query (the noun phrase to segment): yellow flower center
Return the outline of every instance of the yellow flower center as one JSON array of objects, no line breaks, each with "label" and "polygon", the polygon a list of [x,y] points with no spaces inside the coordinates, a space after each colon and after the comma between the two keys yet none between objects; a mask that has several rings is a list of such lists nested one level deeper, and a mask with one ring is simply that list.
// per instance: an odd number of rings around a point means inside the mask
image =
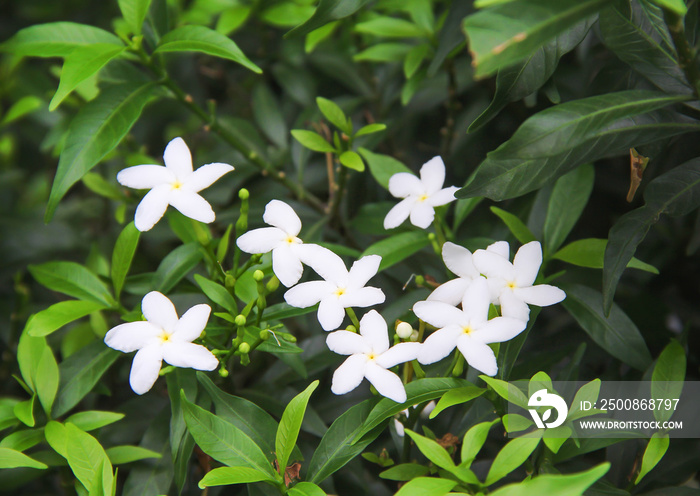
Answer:
[{"label": "yellow flower center", "polygon": [[375,360],[376,358],[376,356],[373,352],[367,355],[369,361],[370,360]]},{"label": "yellow flower center", "polygon": [[507,283],[507,287],[511,289],[515,289],[517,287],[515,282],[513,281]]},{"label": "yellow flower center", "polygon": [[338,288],[335,292],[334,294],[338,297],[342,296],[346,291],[345,288]]},{"label": "yellow flower center", "polygon": [[181,182],[176,180],[176,181],[172,183],[171,188],[173,190],[178,190],[182,187],[182,183]]},{"label": "yellow flower center", "polygon": [[295,243],[295,238],[292,236],[288,236],[285,241],[289,244],[291,245],[291,244]]},{"label": "yellow flower center", "polygon": [[465,326],[464,328],[463,326],[463,333],[468,335],[469,334],[474,330],[469,326]]},{"label": "yellow flower center", "polygon": [[161,344],[164,344],[170,341],[171,335],[171,334],[164,330],[163,329],[159,337]]},{"label": "yellow flower center", "polygon": [[423,202],[427,200],[428,199],[428,195],[426,194],[422,194],[418,199],[419,202]]}]

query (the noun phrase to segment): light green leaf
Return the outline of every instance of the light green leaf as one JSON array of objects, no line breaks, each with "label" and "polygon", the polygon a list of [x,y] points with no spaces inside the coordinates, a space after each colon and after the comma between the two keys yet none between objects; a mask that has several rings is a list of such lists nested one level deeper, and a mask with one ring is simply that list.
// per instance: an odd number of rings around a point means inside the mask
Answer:
[{"label": "light green leaf", "polygon": [[307,388],[292,399],[286,407],[284,411],[278,427],[275,442],[275,449],[280,475],[284,474],[291,454],[295,446],[309,399],[314,390],[318,387],[319,381],[313,381]]},{"label": "light green leaf", "polygon": [[408,481],[417,477],[428,475],[431,470],[426,466],[415,463],[404,463],[392,467],[379,474],[379,477],[390,480],[401,481],[401,482]]},{"label": "light green leaf", "polygon": [[506,414],[502,417],[502,421],[505,429],[507,433],[519,432],[523,431],[529,428],[534,425],[533,421],[521,415],[509,413],[510,414]]},{"label": "light green leaf", "polygon": [[420,27],[413,23],[404,19],[384,16],[378,16],[364,22],[357,23],[354,27],[354,31],[365,34],[369,34],[381,37],[394,38],[415,38],[427,35]]},{"label": "light green leaf", "polygon": [[225,287],[198,274],[194,275],[195,280],[207,297],[215,303],[221,306],[232,315],[238,315],[238,309],[234,298]]},{"label": "light green leaf", "polygon": [[[684,348],[679,342],[674,339],[664,348],[657,360],[652,373],[651,396],[656,399],[667,399],[671,400],[680,399],[686,373],[686,357]],[[673,409],[656,408],[654,411],[654,416],[659,422],[664,422],[670,419],[673,413]]]},{"label": "light green leaf", "polygon": [[430,477],[418,477],[408,482],[399,489],[395,496],[415,496],[419,495],[424,496],[443,496],[448,493],[457,485],[456,481],[446,479]]},{"label": "light green leaf", "polygon": [[307,54],[313,52],[317,45],[330,36],[335,30],[338,25],[338,21],[327,24],[311,32],[306,36],[305,45],[305,51]]},{"label": "light green leaf", "polygon": [[486,77],[500,68],[509,66],[523,59],[568,28],[598,11],[605,4],[607,0],[524,0],[495,6],[478,12],[464,19],[463,28],[467,36],[469,47],[476,70],[475,77]]},{"label": "light green leaf", "polygon": [[305,147],[313,151],[324,153],[331,153],[335,152],[335,148],[316,132],[304,130],[292,130],[291,133],[296,140]]},{"label": "light green leaf", "polygon": [[687,12],[687,7],[684,0],[651,0],[656,4],[661,7],[673,11],[680,16],[685,16]]},{"label": "light green leaf", "polygon": [[489,422],[482,422],[471,427],[466,433],[463,440],[461,451],[461,461],[460,466],[469,468],[483,446],[487,438],[490,429],[494,425],[501,421],[500,419],[496,419]]},{"label": "light green leaf", "polygon": [[356,152],[352,151],[345,151],[340,155],[339,160],[341,164],[351,169],[361,172],[365,171],[365,166],[360,156]]},{"label": "light green leaf", "polygon": [[451,390],[444,394],[430,414],[428,418],[433,419],[440,413],[447,408],[455,405],[465,403],[482,395],[487,390],[474,386],[467,386],[467,387]]},{"label": "light green leaf", "polygon": [[0,447],[0,469],[6,469],[24,467],[39,469],[45,469],[49,467],[46,464],[39,462],[20,452],[9,448]]},{"label": "light green leaf", "polygon": [[89,410],[89,411],[78,412],[68,417],[65,422],[69,422],[85,432],[95,430],[118,421],[124,418],[125,414],[121,413],[106,411]]},{"label": "light green leaf", "polygon": [[79,299],[95,302],[108,307],[113,307],[116,303],[107,286],[92,272],[82,265],[72,262],[58,262],[49,262],[39,265],[29,265],[28,269],[34,278],[41,284],[54,291],[60,292]]},{"label": "light green leaf", "polygon": [[39,109],[44,105],[44,101],[38,97],[32,95],[28,95],[15,102],[7,111],[0,122],[0,126],[5,126]]},{"label": "light green leaf", "polygon": [[[604,258],[608,240],[595,238],[588,238],[580,240],[574,241],[568,244],[555,253],[552,257],[574,265],[591,268],[602,269],[604,265]],[[627,268],[634,268],[657,274],[659,274],[658,269],[633,257],[627,264]]]},{"label": "light green leaf", "polygon": [[498,216],[504,223],[519,242],[523,244],[536,240],[535,236],[525,224],[516,216],[497,207],[493,206],[490,208],[491,212]]},{"label": "light green leaf", "polygon": [[178,246],[164,258],[162,260],[156,271],[153,281],[153,288],[163,293],[169,293],[177,284],[181,280],[198,264],[202,257],[202,252],[199,243],[193,242]]},{"label": "light green leaf", "polygon": [[635,480],[635,484],[639,484],[642,479],[659,463],[665,454],[670,444],[669,436],[667,433],[655,432],[652,436],[648,443],[644,453],[640,470]]},{"label": "light green leaf", "polygon": [[[376,123],[372,124],[369,124],[359,129],[354,135],[355,138],[366,135],[371,134],[385,130],[387,126],[385,124]],[[361,154],[363,149],[360,149]]]},{"label": "light green leaf", "polygon": [[418,252],[430,243],[427,233],[421,230],[402,233],[394,235],[379,241],[369,246],[362,254],[362,256],[373,255],[380,255],[382,259],[379,267],[379,271],[384,270],[391,266],[404,260],[414,254]]},{"label": "light green leaf", "polygon": [[549,201],[544,228],[544,244],[546,253],[552,253],[560,247],[580,217],[587,203],[593,188],[595,171],[591,164],[584,164],[562,176],[556,181]]},{"label": "light green leaf", "polygon": [[122,445],[108,448],[106,453],[110,461],[113,465],[119,465],[141,460],[146,459],[158,459],[162,457],[160,453],[138,446]]},{"label": "light green leaf", "polygon": [[44,433],[44,428],[34,428],[32,429],[16,430],[3,438],[0,442],[0,447],[12,449],[18,451],[24,451],[44,441],[45,440]]},{"label": "light green leaf", "polygon": [[558,427],[546,430],[543,435],[543,441],[549,450],[556,454],[564,443],[571,437],[572,433],[571,427],[564,425]]},{"label": "light green leaf", "polygon": [[429,460],[437,466],[443,469],[450,471],[454,470],[455,465],[449,453],[435,441],[426,437],[420,435],[407,428],[405,432],[414,442],[423,455]]},{"label": "light green leaf", "polygon": [[490,485],[498,481],[522,465],[539,444],[542,433],[541,431],[536,431],[531,435],[525,435],[511,440],[499,451],[490,468],[484,484]]},{"label": "light green leaf", "polygon": [[523,392],[516,386],[514,384],[484,375],[478,376],[483,380],[500,396],[507,401],[528,410],[528,400]]},{"label": "light green leaf", "polygon": [[46,211],[45,220],[50,221],[59,202],[70,188],[97,164],[102,158],[116,147],[131,128],[154,93],[154,86],[150,84],[143,85],[123,84],[105,89],[93,100],[86,104],[71,122],[60,158]]},{"label": "light green leaf", "polygon": [[140,232],[135,226],[133,221],[125,226],[116,241],[112,256],[111,271],[111,277],[115,292],[116,298],[118,299],[135,254],[140,236]]},{"label": "light green leaf", "polygon": [[23,423],[29,427],[34,427],[36,423],[34,416],[34,406],[37,395],[35,393],[31,398],[31,399],[20,402],[14,405],[13,410],[15,416]]},{"label": "light green leaf", "polygon": [[361,61],[382,62],[398,62],[404,60],[411,48],[411,46],[403,43],[378,43],[360,52],[353,56],[353,60],[357,62]]},{"label": "light green leaf", "polygon": [[121,188],[116,183],[108,182],[100,175],[96,173],[89,172],[82,177],[81,181],[88,189],[97,194],[106,198],[120,201],[124,201],[127,198]]},{"label": "light green leaf", "polygon": [[102,477],[103,471],[103,466],[107,465],[109,471],[112,471],[111,465],[103,448],[99,442],[92,436],[81,430],[72,424],[69,423],[64,426],[66,435],[66,458],[71,469],[78,480],[89,490],[92,488],[96,474]]},{"label": "light green leaf", "polygon": [[152,0],[118,0],[119,7],[123,17],[129,26],[134,35],[141,35],[142,26],[148,12]]},{"label": "light green leaf", "polygon": [[46,440],[51,447],[59,454],[65,458],[67,457],[67,433],[64,425],[56,421],[51,420],[46,424],[44,431]]},{"label": "light green leaf", "polygon": [[31,26],[21,30],[11,38],[0,45],[0,51],[12,53],[21,56],[52,57],[67,57],[76,47],[100,43],[108,43],[123,46],[121,40],[116,36],[102,29],[88,25],[69,22],[57,22]]},{"label": "light green leaf", "polygon": [[24,332],[30,336],[39,337],[48,335],[67,324],[83,317],[95,311],[106,308],[105,304],[92,301],[74,300],[70,300],[57,303],[31,316],[27,322]]},{"label": "light green leaf", "polygon": [[577,392],[572,402],[567,419],[572,421],[590,414],[594,414],[598,412],[598,409],[586,411],[581,410],[581,406],[582,402],[587,401],[591,403],[591,405],[595,404],[599,396],[601,385],[600,379],[596,379],[583,385]]},{"label": "light green leaf", "polygon": [[288,496],[326,496],[325,491],[316,485],[310,482],[303,481],[298,483],[287,492]]},{"label": "light green leaf", "polygon": [[263,73],[260,68],[248,59],[233,40],[207,27],[198,25],[190,25],[177,28],[163,36],[154,52],[173,52],[194,51],[234,61],[256,73]]},{"label": "light green leaf", "polygon": [[321,97],[317,97],[316,102],[321,112],[329,122],[345,133],[348,136],[352,134],[352,130],[348,124],[348,120],[343,111],[335,102]]},{"label": "light green leaf", "polygon": [[408,52],[404,61],[404,73],[406,78],[409,79],[415,74],[423,60],[430,54],[430,45],[426,44],[422,44],[414,47]]},{"label": "light green leaf", "polygon": [[242,467],[222,467],[216,468],[208,472],[203,479],[201,479],[198,485],[201,490],[206,487],[249,483],[274,480],[270,478],[269,474],[265,473],[253,468],[241,466]]},{"label": "light green leaf", "polygon": [[492,496],[521,496],[544,495],[569,496],[582,496],[587,489],[606,474],[610,467],[610,463],[604,463],[586,471],[569,475],[549,474],[539,475],[531,479],[520,483],[510,484],[500,488],[489,494]]},{"label": "light green leaf", "polygon": [[106,43],[100,43],[75,48],[65,59],[58,88],[49,105],[49,111],[55,110],[66,97],[84,81],[98,72],[110,61],[120,55],[127,47]]},{"label": "light green leaf", "polygon": [[41,338],[44,342],[44,346],[42,352],[39,356],[39,361],[36,367],[36,374],[34,378],[34,384],[41,404],[48,417],[50,417],[54,401],[55,400],[59,384],[59,370],[58,365],[51,349],[46,343],[45,338]]},{"label": "light green leaf", "polygon": [[369,0],[320,0],[319,4],[311,17],[302,24],[294,28],[284,35],[285,37],[296,36],[303,36],[331,22],[350,16],[360,9]]},{"label": "light green leaf", "polygon": [[368,164],[370,171],[376,180],[383,188],[388,189],[388,184],[391,177],[396,173],[403,172],[413,174],[413,172],[401,162],[390,156],[381,154],[377,154],[364,148],[360,148],[359,152]]}]

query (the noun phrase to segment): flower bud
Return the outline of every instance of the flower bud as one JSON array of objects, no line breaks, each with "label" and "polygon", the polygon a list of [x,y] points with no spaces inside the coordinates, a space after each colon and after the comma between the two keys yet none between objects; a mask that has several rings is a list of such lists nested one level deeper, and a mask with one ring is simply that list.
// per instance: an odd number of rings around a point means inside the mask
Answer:
[{"label": "flower bud", "polygon": [[245,188],[241,188],[239,191],[238,195],[241,200],[246,200],[248,199],[250,195],[249,191]]},{"label": "flower bud", "polygon": [[242,342],[238,348],[239,349],[237,350],[241,352],[241,354],[247,354],[249,353],[251,349],[249,344],[245,342]]},{"label": "flower bud", "polygon": [[422,275],[417,275],[415,278],[415,282],[417,286],[421,287],[425,285],[425,277]]},{"label": "flower bud", "polygon": [[409,323],[405,322],[400,322],[396,328],[396,334],[402,339],[409,339],[413,332],[413,328]]},{"label": "flower bud", "polygon": [[270,332],[268,329],[263,329],[265,330],[261,330],[259,334],[259,339],[261,339],[263,341],[269,340]]},{"label": "flower bud", "polygon": [[411,335],[410,337],[410,341],[415,342],[417,342],[419,338],[419,332],[414,330]]},{"label": "flower bud", "polygon": [[258,269],[253,273],[253,279],[257,282],[259,282],[263,280],[264,276],[264,272]]},{"label": "flower bud", "polygon": [[218,372],[220,376],[220,377],[225,378],[229,376],[229,371],[226,369],[222,367],[223,368],[220,368]]},{"label": "flower bud", "polygon": [[224,284],[227,289],[230,289],[234,287],[236,282],[236,278],[232,275],[230,274],[226,274]]},{"label": "flower bud", "polygon": [[245,326],[247,320],[245,315],[240,314],[236,316],[234,320],[235,324],[240,327]]},{"label": "flower bud", "polygon": [[353,325],[351,324],[346,327],[346,330],[350,332],[357,333],[357,328]]},{"label": "flower bud", "polygon": [[267,291],[271,293],[275,291],[279,288],[280,283],[279,279],[275,276],[273,275],[266,285],[266,287]]}]

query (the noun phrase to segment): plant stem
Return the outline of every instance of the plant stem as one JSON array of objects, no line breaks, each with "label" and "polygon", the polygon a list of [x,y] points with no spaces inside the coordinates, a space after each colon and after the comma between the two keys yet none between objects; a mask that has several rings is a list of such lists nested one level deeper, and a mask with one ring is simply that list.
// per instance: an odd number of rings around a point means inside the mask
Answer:
[{"label": "plant stem", "polygon": [[349,307],[345,309],[348,316],[353,324],[357,330],[357,332],[359,332],[360,326],[359,322],[355,313],[353,309]]},{"label": "plant stem", "polygon": [[683,17],[675,12],[668,9],[663,9],[664,13],[664,19],[666,23],[677,52],[680,66],[686,76],[694,91],[696,97],[700,97],[700,69],[697,62],[695,50],[691,48],[685,35],[685,31]]}]

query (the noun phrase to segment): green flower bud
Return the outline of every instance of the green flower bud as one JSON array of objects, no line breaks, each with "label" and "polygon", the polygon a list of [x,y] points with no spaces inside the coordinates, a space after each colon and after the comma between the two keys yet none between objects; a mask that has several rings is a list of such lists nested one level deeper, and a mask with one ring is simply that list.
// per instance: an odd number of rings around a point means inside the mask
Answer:
[{"label": "green flower bud", "polygon": [[241,200],[246,200],[248,199],[250,195],[249,191],[245,188],[241,188],[239,191],[238,195]]},{"label": "green flower bud", "polygon": [[249,344],[245,342],[242,342],[238,348],[238,350],[243,354],[247,354],[249,353],[251,349]]},{"label": "green flower bud", "polygon": [[264,341],[268,340],[270,336],[270,331],[267,329],[263,329],[265,330],[261,330],[259,334],[259,340],[260,338],[263,342]]},{"label": "green flower bud", "polygon": [[425,277],[422,275],[417,275],[415,278],[416,285],[420,287],[424,286],[425,284]]},{"label": "green flower bud", "polygon": [[266,286],[267,291],[271,293],[275,291],[279,288],[280,283],[279,279],[275,276],[273,274],[273,276],[268,282]]},{"label": "green flower bud", "polygon": [[227,289],[230,289],[234,287],[236,282],[236,278],[232,275],[230,274],[226,274],[224,284]]},{"label": "green flower bud", "polygon": [[220,368],[218,372],[220,376],[220,377],[225,378],[229,376],[229,371],[226,369],[222,367],[223,368]]},{"label": "green flower bud", "polygon": [[264,275],[263,271],[259,270],[255,270],[253,277],[256,282],[259,282],[263,280],[264,276]]},{"label": "green flower bud", "polygon": [[240,314],[236,316],[234,320],[235,324],[240,327],[245,326],[247,320],[245,315]]}]

